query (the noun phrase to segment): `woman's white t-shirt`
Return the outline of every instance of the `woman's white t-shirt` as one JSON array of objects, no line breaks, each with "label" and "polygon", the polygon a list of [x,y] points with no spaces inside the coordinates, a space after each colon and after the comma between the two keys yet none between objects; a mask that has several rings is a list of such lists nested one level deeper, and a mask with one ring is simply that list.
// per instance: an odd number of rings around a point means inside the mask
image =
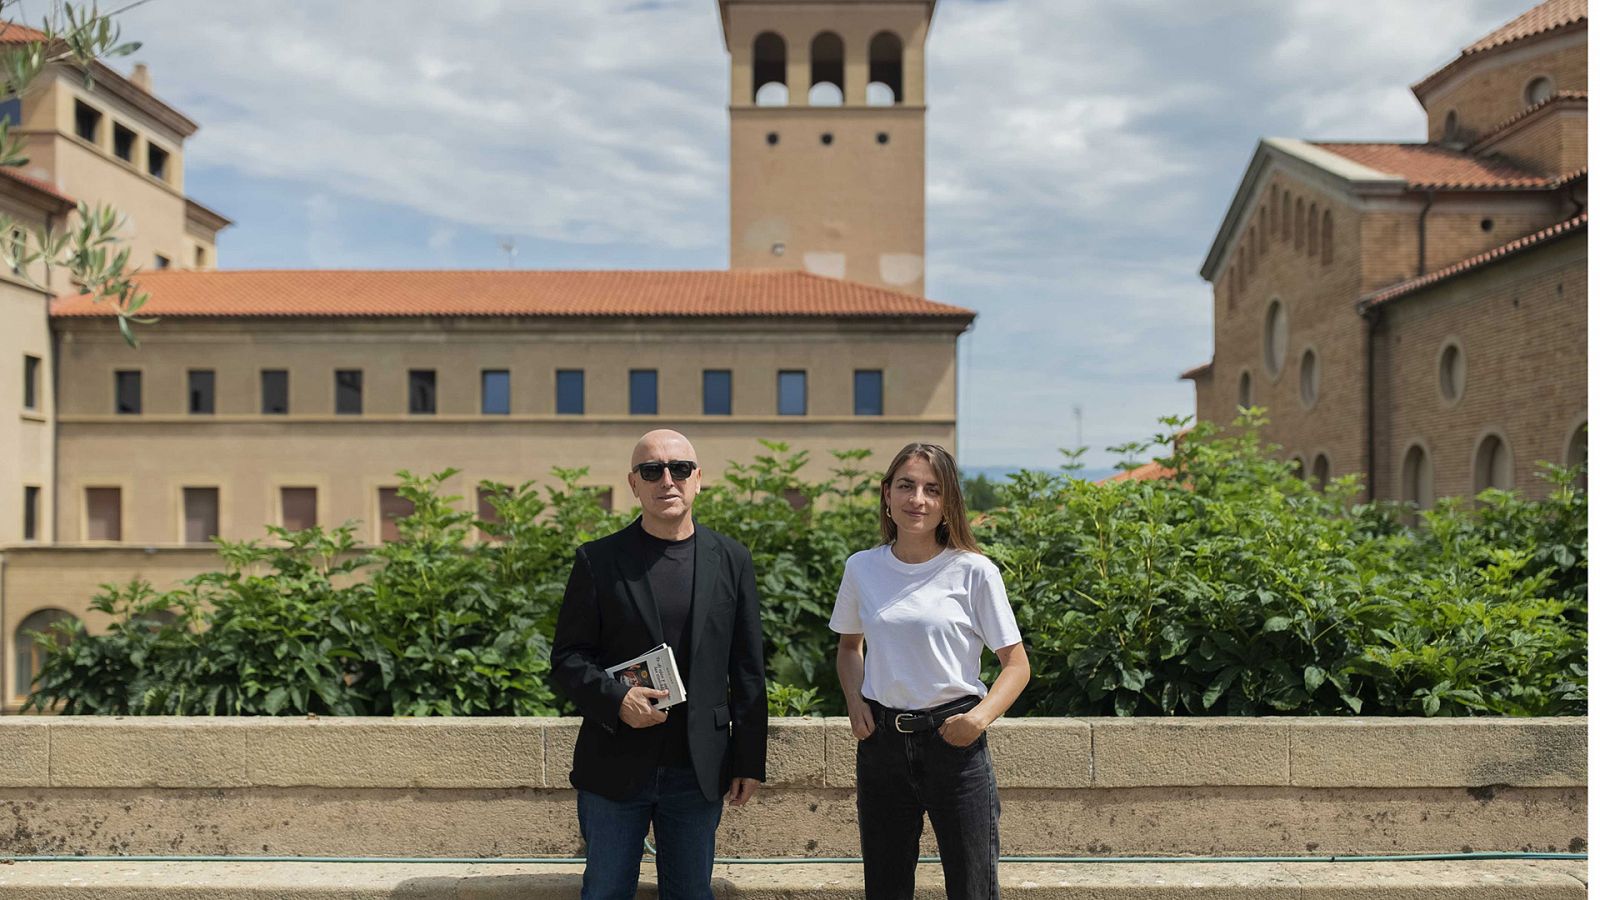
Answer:
[{"label": "woman's white t-shirt", "polygon": [[985,696],[988,690],[979,677],[983,646],[995,650],[1021,642],[1021,637],[998,568],[982,554],[947,548],[927,562],[912,564],[897,559],[887,544],[853,554],[847,561],[829,627],[837,633],[866,635],[864,696],[890,708],[925,709],[969,695]]}]

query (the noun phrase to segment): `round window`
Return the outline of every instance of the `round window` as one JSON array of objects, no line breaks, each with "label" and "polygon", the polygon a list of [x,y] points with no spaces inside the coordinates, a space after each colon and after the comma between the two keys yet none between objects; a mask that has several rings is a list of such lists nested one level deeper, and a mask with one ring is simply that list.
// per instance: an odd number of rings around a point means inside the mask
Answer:
[{"label": "round window", "polygon": [[1264,326],[1263,344],[1264,348],[1264,362],[1269,375],[1275,378],[1280,374],[1286,359],[1288,336],[1287,315],[1280,300],[1273,300],[1269,306]]},{"label": "round window", "polygon": [[1458,344],[1452,342],[1445,345],[1439,356],[1439,387],[1441,396],[1446,403],[1452,404],[1458,401],[1463,394],[1466,374],[1464,354]]},{"label": "round window", "polygon": [[1317,401],[1320,384],[1320,368],[1318,358],[1314,350],[1308,348],[1303,354],[1300,365],[1300,398],[1303,406],[1310,409]]}]

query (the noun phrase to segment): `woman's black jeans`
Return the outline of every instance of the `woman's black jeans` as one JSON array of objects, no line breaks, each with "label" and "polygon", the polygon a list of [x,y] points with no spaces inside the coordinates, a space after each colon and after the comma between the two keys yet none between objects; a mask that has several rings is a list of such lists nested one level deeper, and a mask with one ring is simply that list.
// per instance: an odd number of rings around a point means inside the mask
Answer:
[{"label": "woman's black jeans", "polygon": [[936,730],[906,733],[895,730],[893,719],[880,716],[875,732],[857,747],[857,805],[865,879],[865,894],[868,900],[908,900],[912,897],[924,812],[932,824],[944,871],[947,897],[951,900],[993,900],[998,897],[999,819],[1000,805],[985,733],[967,747],[958,748],[946,743]]}]

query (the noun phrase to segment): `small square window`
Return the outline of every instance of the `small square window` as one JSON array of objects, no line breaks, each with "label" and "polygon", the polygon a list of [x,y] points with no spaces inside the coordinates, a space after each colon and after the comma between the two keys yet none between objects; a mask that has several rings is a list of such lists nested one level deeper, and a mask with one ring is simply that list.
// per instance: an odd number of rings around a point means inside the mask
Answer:
[{"label": "small square window", "polygon": [[38,408],[40,391],[40,374],[42,366],[42,358],[31,355],[24,355],[23,387],[23,409],[34,410]]},{"label": "small square window", "polygon": [[411,369],[408,374],[408,411],[412,414],[436,414],[436,370]]},{"label": "small square window", "polygon": [[883,370],[856,370],[854,374],[854,414],[860,416],[880,416],[884,414],[883,399]]},{"label": "small square window", "polygon": [[184,543],[195,544],[207,543],[218,534],[219,510],[218,488],[213,487],[184,487],[183,492],[184,516]]},{"label": "small square window", "polygon": [[119,487],[90,487],[85,489],[86,525],[85,536],[88,541],[120,541],[122,537],[121,520],[121,493]]},{"label": "small square window", "polygon": [[277,369],[261,369],[261,381],[262,413],[269,415],[283,415],[289,413],[289,374],[287,370]]},{"label": "small square window", "polygon": [[411,515],[414,511],[414,503],[400,495],[398,488],[379,488],[380,540],[386,542],[396,541],[400,539],[399,521]]},{"label": "small square window", "polygon": [[113,151],[117,158],[132,163],[136,138],[136,133],[119,123],[115,123],[113,129]]},{"label": "small square window", "polygon": [[167,180],[167,169],[170,155],[167,151],[152,144],[147,144],[147,170],[150,175],[161,180]]},{"label": "small square window", "polygon": [[208,370],[188,370],[188,410],[190,414],[213,414],[215,410],[215,371]]},{"label": "small square window", "polygon": [[98,144],[99,130],[103,116],[101,112],[78,99],[75,103],[75,132],[78,137],[91,143]]},{"label": "small square window", "polygon": [[360,415],[363,410],[363,370],[335,370],[336,396],[336,413],[342,415]]},{"label": "small square window", "polygon": [[580,415],[584,413],[584,370],[557,370],[556,375],[556,413],[561,414]]},{"label": "small square window", "polygon": [[807,398],[806,371],[786,370],[778,372],[778,415],[787,415],[802,416],[806,414]]},{"label": "small square window", "polygon": [[508,370],[482,370],[482,394],[481,405],[482,413],[488,415],[505,415],[510,413],[510,379]]},{"label": "small square window", "polygon": [[197,269],[203,269],[207,267],[208,263],[208,256],[206,248],[197,244],[194,248],[194,267]]},{"label": "small square window", "polygon": [[135,370],[118,370],[115,374],[116,410],[117,414],[140,414],[142,410],[142,372]]},{"label": "small square window", "polygon": [[731,415],[732,374],[730,370],[703,370],[703,415]]},{"label": "small square window", "polygon": [[629,415],[658,415],[657,370],[634,369],[629,372]]},{"label": "small square window", "polygon": [[317,504],[317,489],[313,487],[281,487],[280,492],[281,527],[289,531],[301,531],[315,527],[318,523]]}]

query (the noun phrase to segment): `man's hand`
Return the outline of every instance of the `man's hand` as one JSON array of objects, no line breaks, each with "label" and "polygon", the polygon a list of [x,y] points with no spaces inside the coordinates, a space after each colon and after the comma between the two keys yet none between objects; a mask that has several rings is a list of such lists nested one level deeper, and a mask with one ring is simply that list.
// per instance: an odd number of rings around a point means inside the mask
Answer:
[{"label": "man's hand", "polygon": [[949,718],[938,729],[940,737],[947,743],[957,747],[966,747],[978,739],[986,729],[987,723],[970,711]]},{"label": "man's hand", "polygon": [[654,699],[667,698],[670,692],[639,686],[630,688],[621,705],[619,716],[624,723],[634,728],[646,728],[666,722],[667,714],[655,708],[650,701]]},{"label": "man's hand", "polygon": [[731,787],[723,799],[735,807],[742,807],[756,794],[760,782],[753,778],[737,777],[732,780]]},{"label": "man's hand", "polygon": [[865,740],[874,733],[876,726],[875,717],[870,707],[863,701],[846,703],[853,735],[859,741]]}]

